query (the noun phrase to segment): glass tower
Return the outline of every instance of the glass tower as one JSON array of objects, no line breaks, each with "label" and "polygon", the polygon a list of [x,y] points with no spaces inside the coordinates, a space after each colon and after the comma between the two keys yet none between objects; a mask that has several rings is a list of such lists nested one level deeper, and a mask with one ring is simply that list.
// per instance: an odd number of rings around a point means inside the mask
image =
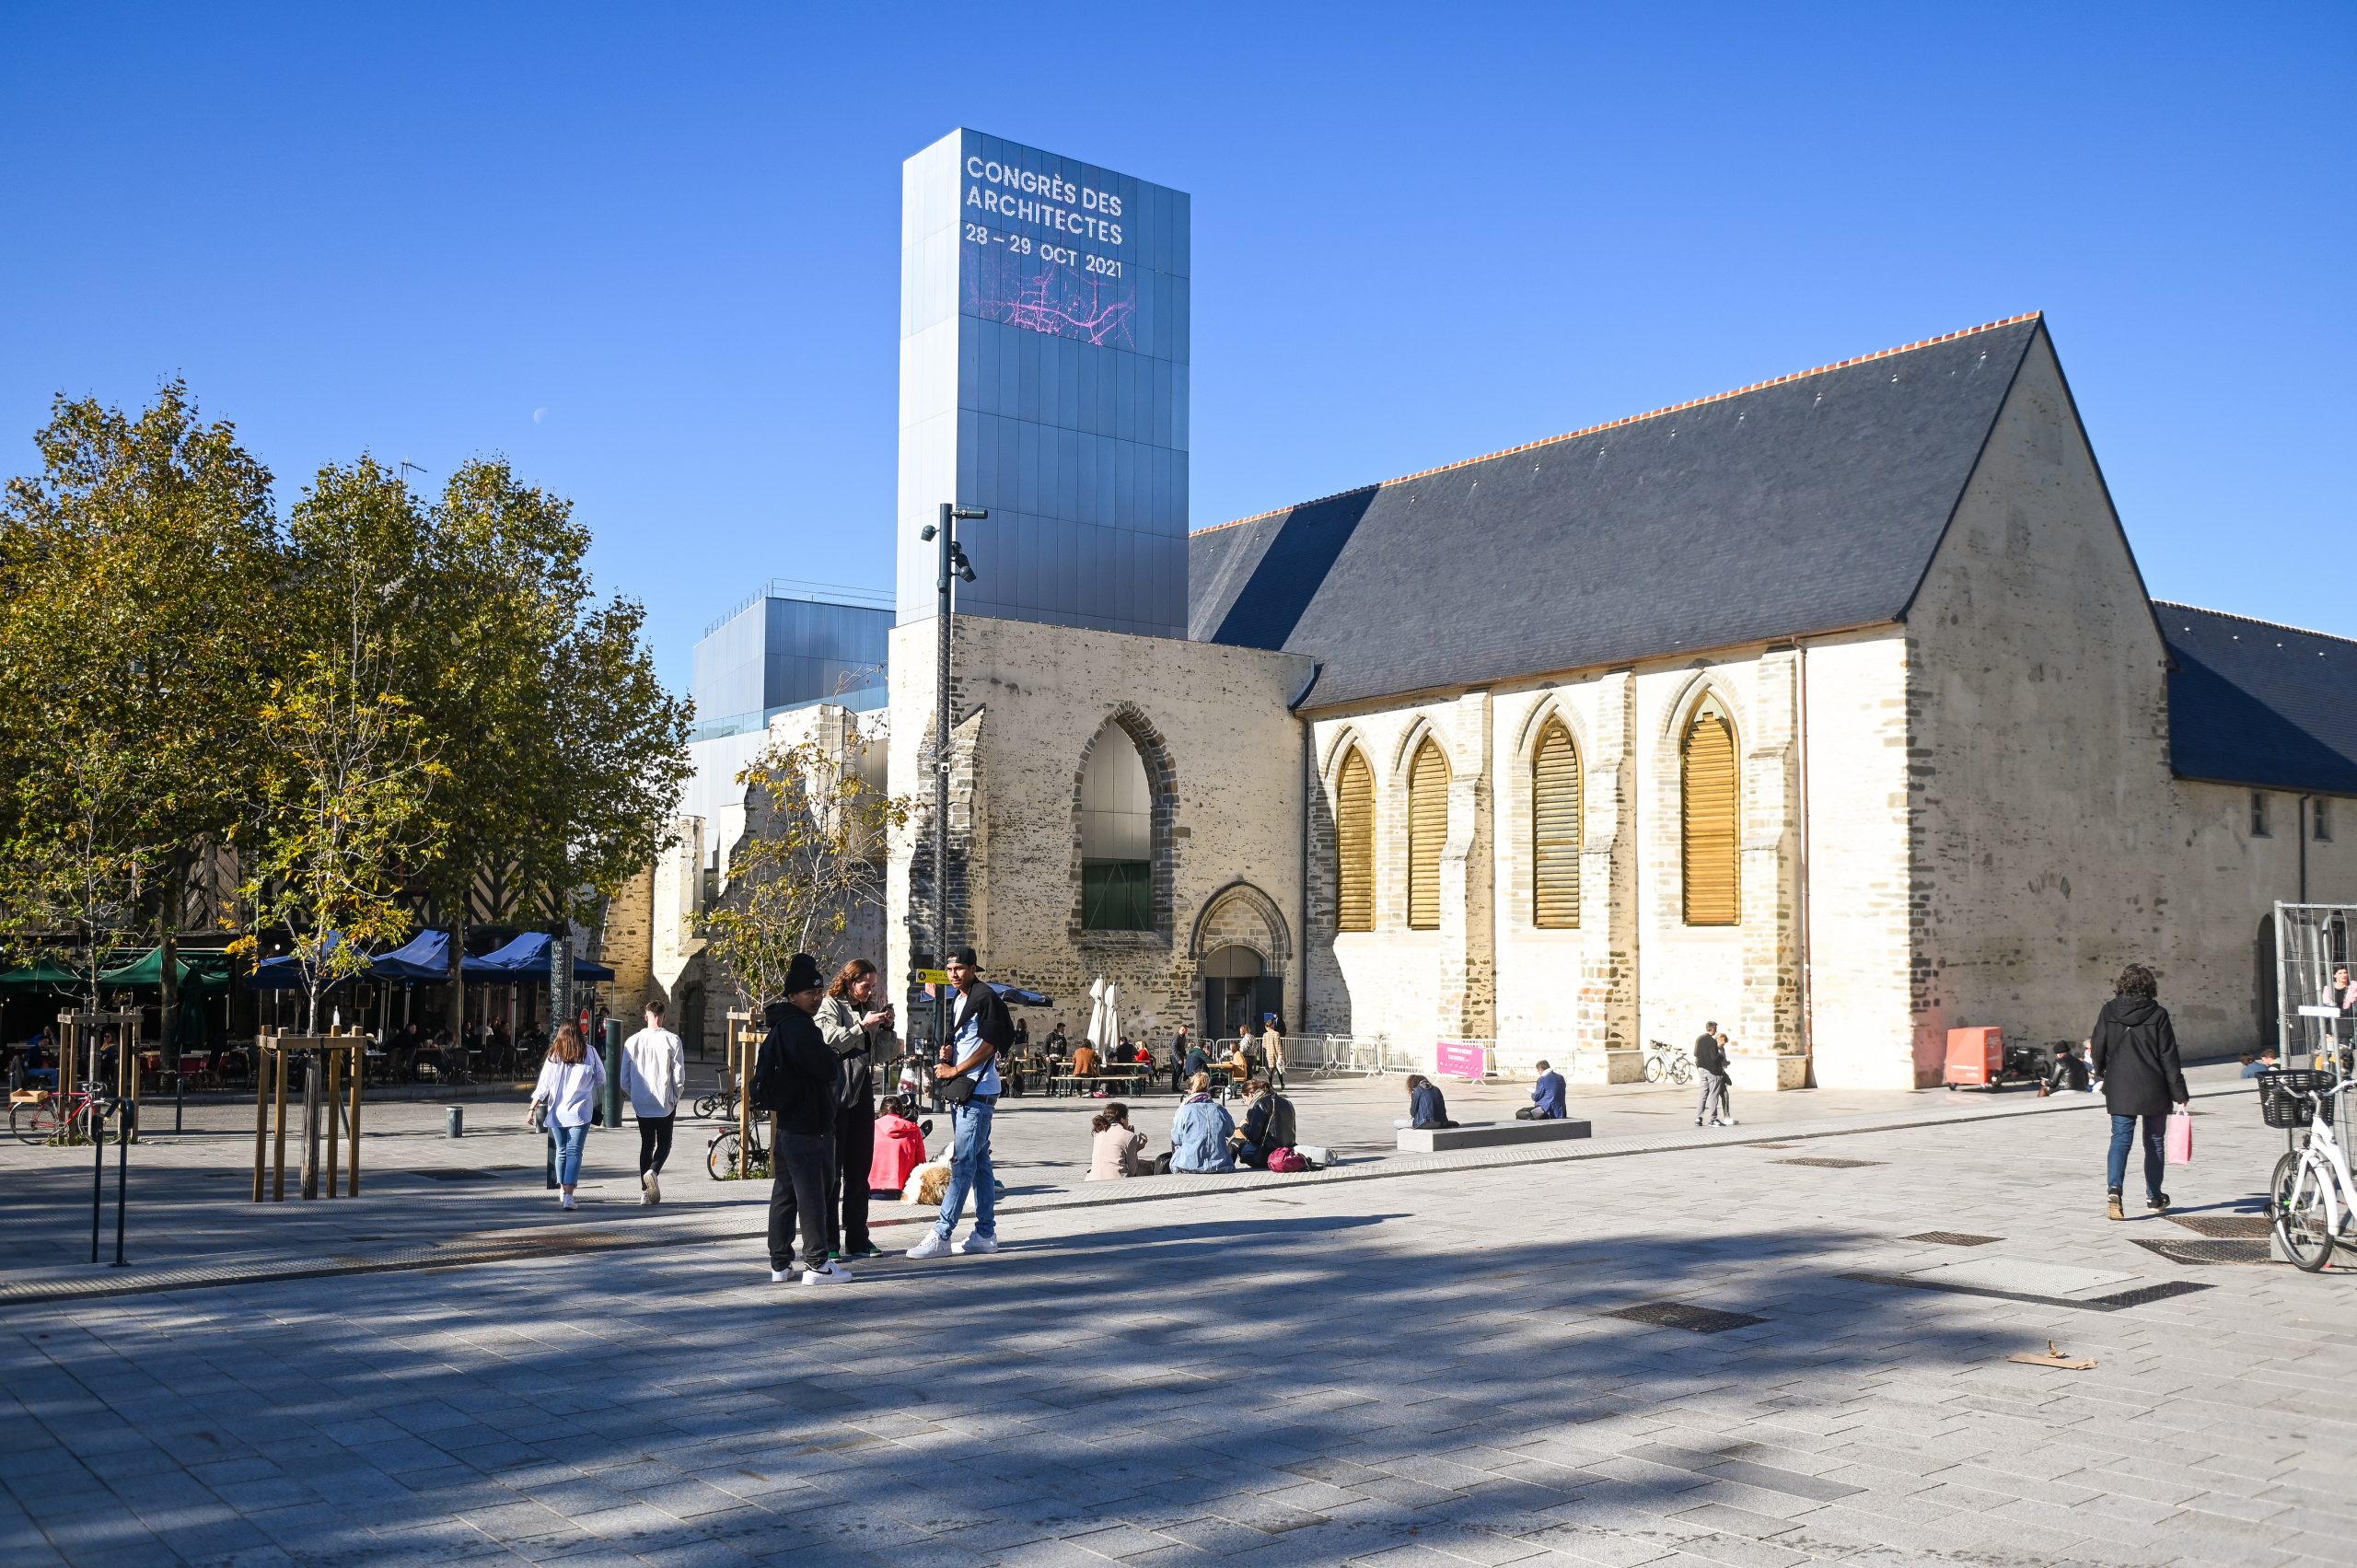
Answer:
[{"label": "glass tower", "polygon": [[1186,193],[961,128],[904,163],[897,601],[901,623],[931,618],[936,610],[935,550],[916,537],[944,501],[989,509],[990,518],[958,525],[979,581],[958,587],[959,612],[1168,637],[1186,636],[1190,203]]}]

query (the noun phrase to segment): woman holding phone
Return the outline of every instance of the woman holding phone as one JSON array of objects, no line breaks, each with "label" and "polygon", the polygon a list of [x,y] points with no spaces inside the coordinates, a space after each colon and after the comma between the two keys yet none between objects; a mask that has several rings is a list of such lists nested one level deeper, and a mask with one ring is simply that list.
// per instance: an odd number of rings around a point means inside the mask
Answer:
[{"label": "woman holding phone", "polygon": [[598,1054],[586,1051],[575,1026],[568,1022],[558,1028],[544,1058],[526,1120],[528,1125],[544,1126],[553,1144],[562,1209],[576,1210],[575,1191],[588,1129],[606,1074]]},{"label": "woman holding phone", "polygon": [[877,967],[862,958],[842,965],[813,1017],[821,1035],[837,1058],[835,1167],[830,1177],[834,1254],[846,1258],[880,1257],[868,1231],[869,1180],[876,1140],[875,1063],[890,1061],[900,1051],[892,1005],[878,998]]}]

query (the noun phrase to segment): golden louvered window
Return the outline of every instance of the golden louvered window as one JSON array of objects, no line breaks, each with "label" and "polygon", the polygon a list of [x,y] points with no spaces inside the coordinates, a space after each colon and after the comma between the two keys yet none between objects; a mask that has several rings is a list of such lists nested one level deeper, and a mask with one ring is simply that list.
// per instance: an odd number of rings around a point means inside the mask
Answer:
[{"label": "golden louvered window", "polygon": [[1363,754],[1353,746],[1345,755],[1340,772],[1336,804],[1338,925],[1344,932],[1362,932],[1374,930],[1374,787],[1371,769]]},{"label": "golden louvered window", "polygon": [[1562,721],[1550,721],[1542,732],[1532,762],[1533,922],[1540,928],[1575,928],[1580,924],[1581,770],[1571,735]]},{"label": "golden louvered window", "polygon": [[1421,743],[1411,763],[1409,785],[1409,928],[1416,930],[1435,930],[1439,927],[1441,849],[1446,836],[1449,769],[1441,749],[1429,737]]},{"label": "golden louvered window", "polygon": [[1688,726],[1681,749],[1683,898],[1685,924],[1693,925],[1733,925],[1740,922],[1738,753],[1732,726],[1715,701],[1706,700]]}]

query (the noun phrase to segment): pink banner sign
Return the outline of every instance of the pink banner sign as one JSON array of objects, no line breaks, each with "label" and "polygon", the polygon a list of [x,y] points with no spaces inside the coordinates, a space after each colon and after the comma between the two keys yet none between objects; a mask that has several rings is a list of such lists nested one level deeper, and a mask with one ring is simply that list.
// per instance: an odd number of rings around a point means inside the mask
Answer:
[{"label": "pink banner sign", "polygon": [[1486,1078],[1486,1051],[1481,1046],[1449,1042],[1437,1042],[1435,1049],[1435,1071],[1437,1074],[1457,1077],[1477,1082]]}]

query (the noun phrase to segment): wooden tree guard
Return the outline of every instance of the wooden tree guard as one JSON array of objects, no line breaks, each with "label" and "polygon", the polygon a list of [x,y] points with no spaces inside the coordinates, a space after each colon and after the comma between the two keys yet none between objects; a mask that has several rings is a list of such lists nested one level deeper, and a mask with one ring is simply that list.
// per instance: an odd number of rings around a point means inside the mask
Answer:
[{"label": "wooden tree guard", "polygon": [[761,1036],[753,1028],[754,1015],[749,1012],[732,1010],[726,1014],[728,1071],[734,1075],[738,1110],[737,1178],[749,1178],[751,1167],[750,1155],[752,1113],[749,1097],[754,1062]]},{"label": "wooden tree guard", "polygon": [[[134,1115],[121,1121],[118,1141],[138,1142],[136,1111],[141,1099],[139,1063],[142,1053],[139,1037],[144,1019],[141,1011],[133,1010],[114,1012],[65,1012],[59,1015],[60,1040],[59,1063],[74,1064],[80,1079],[98,1084],[99,1074],[99,1054],[109,1028],[117,1030],[116,1094],[133,1102]],[[62,1101],[72,1087],[62,1072],[59,1084]]]},{"label": "wooden tree guard", "polygon": [[348,1033],[316,1036],[264,1034],[257,1041],[257,1125],[251,1202],[264,1202],[266,1156],[270,1169],[270,1201],[284,1202],[285,1195],[286,1102],[292,1062],[296,1056],[320,1058],[326,1068],[325,1187],[321,1193],[317,1184],[319,1128],[307,1121],[301,1197],[337,1197],[339,1078],[348,1078],[349,1151],[347,1156],[345,1195],[359,1196],[361,1109],[366,1039],[355,1027]]}]

